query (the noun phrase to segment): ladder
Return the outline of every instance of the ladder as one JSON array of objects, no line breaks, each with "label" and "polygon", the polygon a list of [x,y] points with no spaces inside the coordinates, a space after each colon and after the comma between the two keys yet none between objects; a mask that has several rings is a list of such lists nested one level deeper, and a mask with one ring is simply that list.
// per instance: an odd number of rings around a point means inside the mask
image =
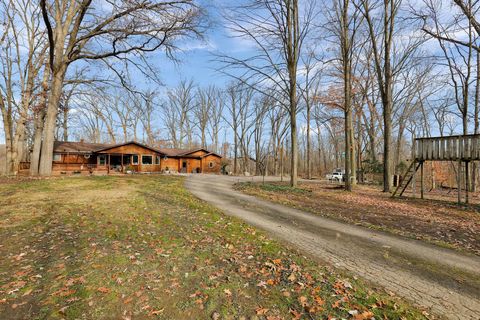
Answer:
[{"label": "ladder", "polygon": [[[392,195],[392,197],[395,197],[398,193],[398,198],[399,197],[401,197],[409,184],[412,180],[415,174],[420,167],[421,166],[421,162],[417,162],[413,161],[408,168],[402,179],[400,179],[399,183]],[[402,190],[399,194],[399,190]]]}]

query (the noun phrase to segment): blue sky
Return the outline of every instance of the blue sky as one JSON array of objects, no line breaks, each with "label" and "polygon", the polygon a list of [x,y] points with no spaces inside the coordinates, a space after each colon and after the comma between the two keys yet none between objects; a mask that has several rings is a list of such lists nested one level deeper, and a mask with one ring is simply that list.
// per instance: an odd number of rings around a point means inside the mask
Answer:
[{"label": "blue sky", "polygon": [[199,86],[207,86],[213,84],[222,87],[232,79],[214,70],[219,67],[219,63],[215,61],[214,53],[219,53],[241,55],[247,55],[253,48],[244,40],[230,37],[229,31],[224,25],[220,12],[222,6],[228,5],[229,1],[220,1],[214,0],[208,1],[206,6],[212,26],[207,30],[204,40],[188,40],[183,42],[179,47],[183,50],[177,55],[181,63],[174,63],[168,59],[163,54],[159,54],[153,59],[158,60],[161,79],[167,87],[172,87],[176,85],[183,79],[193,79]]}]

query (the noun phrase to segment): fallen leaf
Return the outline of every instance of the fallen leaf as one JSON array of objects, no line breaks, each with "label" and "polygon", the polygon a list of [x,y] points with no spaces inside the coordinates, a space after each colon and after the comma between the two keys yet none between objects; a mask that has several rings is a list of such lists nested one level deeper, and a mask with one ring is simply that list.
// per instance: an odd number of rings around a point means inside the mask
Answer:
[{"label": "fallen leaf", "polygon": [[293,319],[297,320],[300,319],[301,319],[302,313],[299,312],[293,309],[290,309],[289,311],[291,315],[292,313]]},{"label": "fallen leaf", "polygon": [[259,307],[258,306],[255,310],[257,315],[265,315],[269,310],[270,309]]},{"label": "fallen leaf", "polygon": [[163,313],[164,309],[163,307],[162,309],[158,310],[154,310],[149,313],[149,315],[158,315],[162,313]]},{"label": "fallen leaf", "polygon": [[319,296],[315,296],[314,299],[315,302],[320,305],[323,305],[325,301]]},{"label": "fallen leaf", "polygon": [[25,296],[30,295],[33,290],[34,289],[28,289],[28,290],[24,292],[23,296]]},{"label": "fallen leaf", "polygon": [[308,306],[307,299],[305,296],[302,296],[298,298],[299,301],[302,306],[305,307],[307,304]]},{"label": "fallen leaf", "polygon": [[99,292],[104,293],[109,293],[110,291],[110,289],[105,287],[100,287],[96,290]]}]

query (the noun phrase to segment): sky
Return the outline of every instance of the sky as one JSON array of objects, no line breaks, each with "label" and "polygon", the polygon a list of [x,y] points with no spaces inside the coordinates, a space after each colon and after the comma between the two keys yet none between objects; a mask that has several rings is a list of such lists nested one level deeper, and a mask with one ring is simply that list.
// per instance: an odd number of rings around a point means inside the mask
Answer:
[{"label": "sky", "polygon": [[223,54],[248,55],[254,52],[252,45],[241,39],[234,38],[230,32],[225,26],[220,13],[221,8],[234,0],[212,1],[200,1],[209,4],[205,5],[211,26],[206,31],[204,40],[189,40],[182,42],[179,46],[181,50],[177,55],[179,59],[178,63],[173,62],[160,53],[155,56],[152,60],[158,60],[160,72],[160,76],[166,87],[172,87],[178,84],[182,80],[192,80],[200,86],[217,85],[221,88],[232,79],[216,70],[220,67],[219,61],[215,61],[215,54]]}]

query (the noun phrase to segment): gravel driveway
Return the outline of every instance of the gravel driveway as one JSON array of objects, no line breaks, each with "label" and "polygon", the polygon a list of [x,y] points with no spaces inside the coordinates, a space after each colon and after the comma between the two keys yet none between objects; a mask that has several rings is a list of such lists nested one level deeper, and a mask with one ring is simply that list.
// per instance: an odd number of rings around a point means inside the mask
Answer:
[{"label": "gravel driveway", "polygon": [[232,188],[235,182],[259,180],[259,178],[246,178],[211,175],[190,175],[185,185],[193,194],[219,208],[225,213],[239,218],[266,231],[276,238],[319,260],[324,261],[357,275],[402,297],[416,305],[429,308],[435,313],[449,319],[480,319],[480,257],[469,256],[414,240],[407,239],[340,222],[276,204],[240,193]]}]

